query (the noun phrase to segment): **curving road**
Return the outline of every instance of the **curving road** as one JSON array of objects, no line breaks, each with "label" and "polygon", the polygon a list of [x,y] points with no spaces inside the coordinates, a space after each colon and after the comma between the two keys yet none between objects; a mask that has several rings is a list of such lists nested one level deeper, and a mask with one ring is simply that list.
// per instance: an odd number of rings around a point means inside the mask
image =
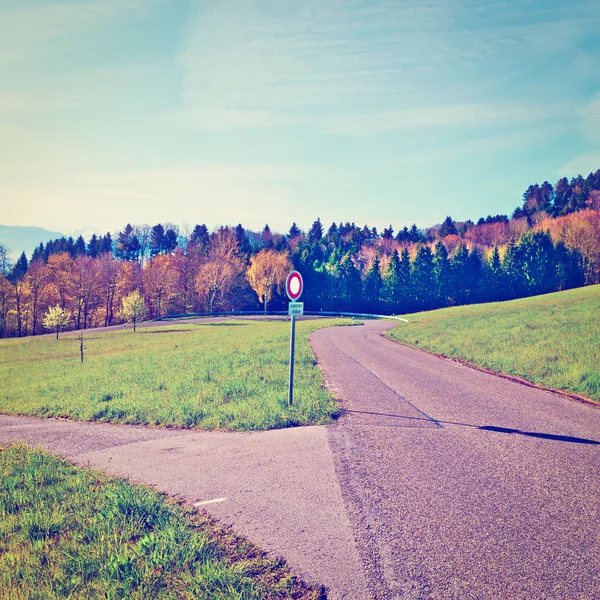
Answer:
[{"label": "curving road", "polygon": [[369,322],[363,327],[323,329],[312,334],[313,347],[331,388],[347,413],[338,424],[328,430],[337,472],[372,598],[434,599],[600,599],[600,409],[469,368],[394,343],[381,336],[392,324]]},{"label": "curving road", "polygon": [[393,343],[382,336],[393,324],[375,320],[363,326],[321,329],[311,334],[311,343],[329,386],[345,411],[335,425],[251,433],[194,432],[62,421],[0,415],[0,441],[23,439],[63,454],[76,461],[143,482],[195,503],[272,553],[284,556],[297,573],[312,582],[327,585],[330,598],[367,599],[503,599],[600,600],[600,409],[475,370]]}]

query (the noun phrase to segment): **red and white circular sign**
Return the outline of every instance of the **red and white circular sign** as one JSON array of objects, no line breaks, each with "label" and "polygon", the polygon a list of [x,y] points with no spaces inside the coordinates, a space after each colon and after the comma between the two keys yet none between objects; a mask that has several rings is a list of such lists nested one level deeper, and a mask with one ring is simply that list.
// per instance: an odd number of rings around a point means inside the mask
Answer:
[{"label": "red and white circular sign", "polygon": [[303,282],[302,277],[299,272],[293,271],[288,274],[286,282],[286,291],[289,298],[293,301],[298,299],[302,293],[303,289]]}]

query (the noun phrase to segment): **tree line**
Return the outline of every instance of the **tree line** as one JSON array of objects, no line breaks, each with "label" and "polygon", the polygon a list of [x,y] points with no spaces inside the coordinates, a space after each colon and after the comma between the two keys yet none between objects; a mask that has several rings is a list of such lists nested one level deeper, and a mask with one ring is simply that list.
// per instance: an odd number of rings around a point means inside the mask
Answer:
[{"label": "tree line", "polygon": [[272,232],[268,226],[258,232],[246,230],[242,225],[211,230],[199,223],[188,233],[171,224],[127,226],[116,235],[92,236],[89,240],[65,238],[38,245],[29,261],[23,253],[14,265],[8,264],[6,251],[0,246],[0,337],[40,334],[52,328],[82,329],[116,324],[135,318],[234,310],[283,309],[287,303],[282,286],[288,271],[295,267],[304,276],[306,309],[397,314],[468,303],[496,301],[555,291],[600,282],[600,211],[596,208],[597,189],[591,189],[583,206],[575,210],[554,217],[548,209],[508,218],[504,215],[489,216],[476,223],[456,222],[448,216],[442,224],[428,229],[407,226],[396,233],[391,225],[379,233],[376,228],[334,221],[326,230],[318,218],[305,233],[294,222],[286,234]]}]

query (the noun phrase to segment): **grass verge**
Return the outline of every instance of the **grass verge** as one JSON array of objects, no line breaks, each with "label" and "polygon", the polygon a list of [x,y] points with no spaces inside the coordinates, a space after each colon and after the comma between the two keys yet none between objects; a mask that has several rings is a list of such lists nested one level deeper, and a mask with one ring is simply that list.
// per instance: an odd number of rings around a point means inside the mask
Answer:
[{"label": "grass verge", "polygon": [[78,468],[41,450],[33,450],[23,445],[13,445],[0,451],[0,598],[4,600],[72,598],[77,599],[188,599],[318,599],[319,592],[306,586],[291,574],[283,562],[271,559],[254,546],[203,514],[168,500],[162,495],[144,486],[134,486],[96,471]]},{"label": "grass verge", "polygon": [[409,322],[387,332],[391,339],[497,372],[519,377],[541,386],[585,396],[600,401],[600,286],[596,285],[583,288],[506,302],[456,307],[408,315]]},{"label": "grass verge", "polygon": [[0,413],[55,417],[67,417],[80,420],[231,430],[261,430],[307,424],[327,423],[338,414],[339,408],[333,397],[323,386],[323,378],[308,342],[308,336],[314,330],[325,326],[348,325],[348,320],[297,321],[294,406],[287,406],[289,346],[289,322],[236,321],[200,324],[168,325],[142,329],[100,333],[91,330],[85,334],[85,363],[80,363],[78,339],[74,336],[63,336],[57,340],[50,336],[0,340],[0,380],[6,382],[0,393]]}]

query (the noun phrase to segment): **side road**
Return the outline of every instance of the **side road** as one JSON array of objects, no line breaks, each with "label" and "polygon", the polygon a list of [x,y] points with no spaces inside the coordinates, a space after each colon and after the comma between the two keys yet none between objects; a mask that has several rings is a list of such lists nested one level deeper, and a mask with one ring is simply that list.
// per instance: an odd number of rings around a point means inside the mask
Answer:
[{"label": "side road", "polygon": [[325,428],[321,426],[247,433],[196,432],[0,415],[0,444],[23,439],[34,446],[39,444],[84,466],[99,468],[112,474],[128,478],[133,482],[147,484],[199,506],[276,556],[283,556],[295,572],[305,580],[329,588],[329,598],[368,598],[361,566],[334,469]]}]

